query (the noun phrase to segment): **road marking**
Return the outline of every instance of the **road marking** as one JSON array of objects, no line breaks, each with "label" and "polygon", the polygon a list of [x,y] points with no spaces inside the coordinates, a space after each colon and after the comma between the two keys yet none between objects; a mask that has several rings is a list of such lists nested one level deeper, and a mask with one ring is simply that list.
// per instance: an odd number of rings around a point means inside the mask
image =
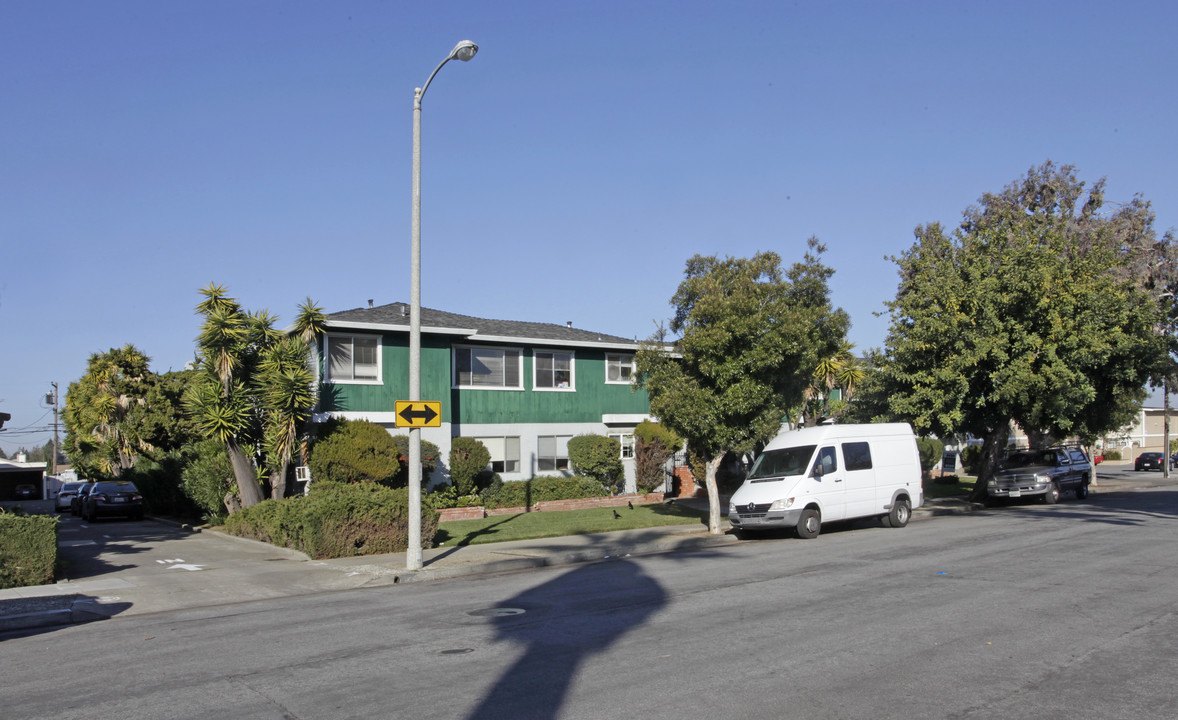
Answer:
[{"label": "road marking", "polygon": [[76,547],[94,545],[98,544],[92,540],[77,540],[75,541],[66,541],[58,543],[59,547]]},{"label": "road marking", "polygon": [[181,559],[176,559],[156,560],[157,563],[167,565],[167,569],[179,569],[191,571],[198,571],[204,569],[204,565],[186,563]]}]

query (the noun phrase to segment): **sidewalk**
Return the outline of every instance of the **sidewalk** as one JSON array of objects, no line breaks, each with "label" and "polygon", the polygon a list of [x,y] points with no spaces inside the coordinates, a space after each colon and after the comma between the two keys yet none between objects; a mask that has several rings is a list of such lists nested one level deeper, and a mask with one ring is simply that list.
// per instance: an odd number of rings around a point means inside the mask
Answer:
[{"label": "sidewalk", "polygon": [[[709,535],[703,525],[684,525],[584,535],[424,550],[422,570],[407,571],[405,552],[314,561],[301,553],[205,529],[195,536],[207,545],[229,549],[228,542],[243,550],[247,558],[198,569],[204,572],[164,573],[157,567],[134,568],[92,579],[39,586],[0,590],[0,632],[85,622],[111,617],[196,608],[333,591],[391,585],[595,561],[622,556],[660,552],[704,552],[739,543],[733,534]],[[978,507],[961,499],[931,500],[913,513],[913,521],[973,511]],[[706,501],[686,499],[680,501],[706,510]]]}]

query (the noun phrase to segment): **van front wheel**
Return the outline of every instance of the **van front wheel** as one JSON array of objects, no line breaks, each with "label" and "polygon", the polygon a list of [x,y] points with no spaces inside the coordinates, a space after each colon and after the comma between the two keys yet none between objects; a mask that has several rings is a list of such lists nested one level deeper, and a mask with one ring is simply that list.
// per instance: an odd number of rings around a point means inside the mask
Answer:
[{"label": "van front wheel", "polygon": [[797,526],[797,532],[799,537],[803,539],[813,539],[819,536],[821,524],[819,512],[815,509],[811,508],[805,508],[801,514]]},{"label": "van front wheel", "polygon": [[911,516],[911,507],[909,501],[903,497],[894,501],[891,509],[885,520],[885,525],[892,528],[904,528],[908,523]]}]

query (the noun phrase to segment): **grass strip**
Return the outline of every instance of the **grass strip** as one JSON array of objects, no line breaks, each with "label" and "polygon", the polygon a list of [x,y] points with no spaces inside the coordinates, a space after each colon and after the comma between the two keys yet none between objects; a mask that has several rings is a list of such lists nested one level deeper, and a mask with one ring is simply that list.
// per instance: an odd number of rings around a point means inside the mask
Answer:
[{"label": "grass strip", "polygon": [[658,503],[614,508],[592,508],[580,510],[533,512],[440,523],[435,538],[435,545],[449,547],[586,534],[674,525],[706,524],[706,515],[679,504]]}]

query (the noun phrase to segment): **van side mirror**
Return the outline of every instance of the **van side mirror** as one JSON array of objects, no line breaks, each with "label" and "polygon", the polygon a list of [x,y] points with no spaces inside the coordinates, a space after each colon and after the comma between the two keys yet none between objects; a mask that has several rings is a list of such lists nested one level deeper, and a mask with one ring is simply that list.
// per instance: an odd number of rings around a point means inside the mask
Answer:
[{"label": "van side mirror", "polygon": [[824,470],[823,465],[821,461],[816,462],[810,474],[811,477],[817,478],[821,478],[824,474]]}]

